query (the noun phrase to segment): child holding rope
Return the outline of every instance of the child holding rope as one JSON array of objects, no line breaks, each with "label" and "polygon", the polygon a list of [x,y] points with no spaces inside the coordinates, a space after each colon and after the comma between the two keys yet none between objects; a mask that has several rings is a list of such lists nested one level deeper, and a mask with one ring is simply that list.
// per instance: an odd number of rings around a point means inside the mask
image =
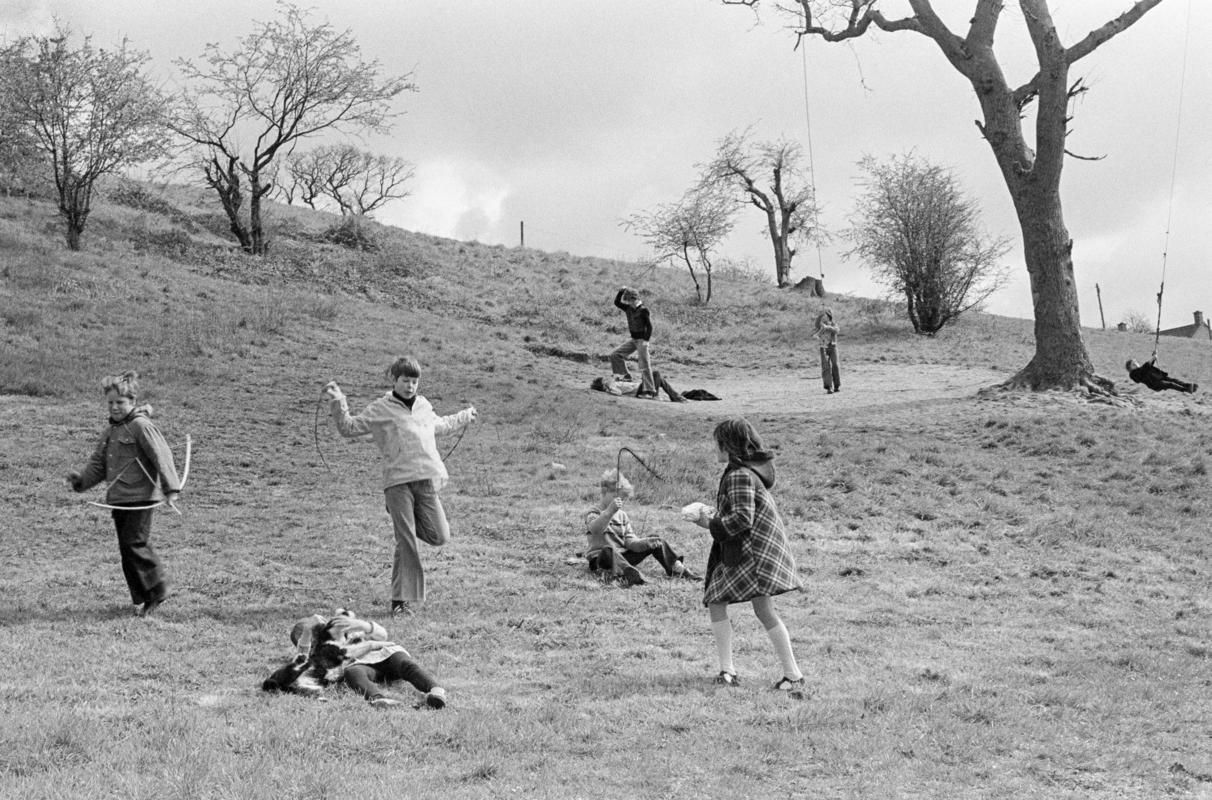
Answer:
[{"label": "child holding rope", "polygon": [[719,461],[726,464],[719,486],[715,509],[697,503],[682,510],[699,525],[710,530],[713,542],[709,555],[703,603],[709,611],[720,667],[715,683],[735,687],[739,682],[732,655],[732,626],[729,614],[729,604],[750,601],[773,646],[784,672],[773,688],[801,700],[805,695],[805,683],[793,653],[789,634],[775,608],[773,596],[802,588],[781,518],[769,490],[775,483],[773,455],[764,449],[755,428],[742,417],[720,422],[713,431]]},{"label": "child holding rope", "polygon": [[623,510],[624,499],[632,497],[633,487],[622,473],[613,468],[604,472],[599,483],[600,502],[586,511],[585,521],[588,544],[586,555],[590,570],[604,574],[628,587],[646,582],[636,566],[651,555],[658,561],[668,577],[697,581],[701,579],[686,567],[682,558],[661,538],[656,536],[638,537],[627,513]]},{"label": "child holding rope", "polygon": [[441,546],[449,540],[449,525],[438,493],[449,477],[437,449],[435,435],[459,431],[476,419],[476,408],[469,407],[455,414],[439,417],[428,400],[417,393],[421,372],[419,363],[411,356],[403,356],[392,363],[386,371],[394,386],[391,391],[371,403],[357,416],[351,416],[345,396],[335,381],[328,383],[323,390],[339,434],[347,438],[371,436],[383,456],[383,483],[387,510],[391,518],[396,539],[391,586],[391,615],[411,612],[411,605],[419,605],[425,601],[425,577],[417,545],[418,539],[434,546]]},{"label": "child holding rope", "polygon": [[165,601],[169,593],[163,565],[150,543],[154,507],[164,501],[173,508],[181,490],[181,483],[174,465],[172,454],[162,435],[151,421],[151,406],[136,406],[139,385],[137,372],[130,371],[118,376],[107,376],[100,381],[108,409],[109,424],[82,471],[68,473],[67,482],[77,492],[85,491],[104,480],[108,486],[106,497],[116,529],[123,572],[137,616],[149,616]]}]

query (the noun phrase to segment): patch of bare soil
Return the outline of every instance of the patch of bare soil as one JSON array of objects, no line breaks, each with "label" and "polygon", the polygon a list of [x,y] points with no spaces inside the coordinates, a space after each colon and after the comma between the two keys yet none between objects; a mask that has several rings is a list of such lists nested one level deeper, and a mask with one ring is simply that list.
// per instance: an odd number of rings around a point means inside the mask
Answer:
[{"label": "patch of bare soil", "polygon": [[689,375],[669,376],[675,390],[704,389],[719,397],[720,401],[691,401],[681,404],[669,403],[663,395],[659,404],[620,396],[619,401],[646,403],[684,412],[716,416],[739,416],[776,413],[793,414],[844,414],[860,409],[918,404],[930,401],[975,397],[978,390],[1005,381],[1010,374],[988,369],[926,364],[904,365],[879,363],[843,366],[841,391],[831,394],[825,392],[821,378],[815,372],[766,374],[756,371],[712,377]]}]

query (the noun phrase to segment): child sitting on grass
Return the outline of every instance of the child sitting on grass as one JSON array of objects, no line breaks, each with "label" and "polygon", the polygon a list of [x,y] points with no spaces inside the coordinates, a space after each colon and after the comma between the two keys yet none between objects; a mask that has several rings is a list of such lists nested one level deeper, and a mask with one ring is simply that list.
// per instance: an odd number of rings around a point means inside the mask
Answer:
[{"label": "child sitting on grass", "polygon": [[646,583],[645,578],[635,566],[651,555],[658,561],[669,577],[697,581],[701,579],[685,566],[682,558],[659,536],[638,537],[629,517],[623,509],[624,499],[632,497],[633,487],[623,474],[612,468],[603,473],[599,484],[600,498],[598,505],[590,508],[585,515],[588,544],[586,555],[590,570],[604,575],[628,587]]},{"label": "child sitting on grass", "polygon": [[783,677],[772,687],[797,699],[805,698],[805,682],[793,653],[789,634],[775,608],[772,596],[802,588],[782,521],[769,490],[775,483],[773,455],[764,449],[755,428],[742,417],[719,422],[714,431],[718,460],[726,465],[721,478],[714,509],[695,503],[683,510],[688,515],[697,504],[695,522],[710,531],[713,541],[708,560],[703,603],[708,607],[720,668],[715,682],[731,687],[739,684],[732,653],[732,629],[728,605],[749,601],[767,633],[783,669]]},{"label": "child sitting on grass", "polygon": [[171,452],[163,437],[151,420],[151,406],[136,406],[139,386],[137,372],[130,371],[118,376],[106,376],[101,383],[108,411],[109,423],[82,471],[68,473],[67,482],[77,492],[85,491],[104,480],[108,485],[105,503],[114,507],[111,512],[116,529],[123,572],[137,616],[150,616],[170,594],[162,561],[150,544],[154,506],[164,501],[173,507],[182,489]]}]

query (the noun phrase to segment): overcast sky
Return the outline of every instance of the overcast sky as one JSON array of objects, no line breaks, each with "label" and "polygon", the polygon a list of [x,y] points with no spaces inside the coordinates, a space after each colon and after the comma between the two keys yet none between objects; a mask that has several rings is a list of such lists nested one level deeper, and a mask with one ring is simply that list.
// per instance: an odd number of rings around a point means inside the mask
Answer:
[{"label": "overcast sky", "polygon": [[[952,170],[981,208],[987,229],[1013,238],[1011,283],[990,301],[989,311],[1030,318],[1030,296],[1010,200],[974,122],[980,112],[970,89],[926,38],[913,33],[874,34],[842,46],[811,41],[800,51],[778,15],[695,0],[312,0],[313,17],[354,31],[367,57],[378,59],[386,73],[412,72],[420,90],[400,100],[401,116],[390,135],[370,137],[360,146],[409,159],[418,167],[412,196],[381,211],[380,220],[430,234],[516,246],[524,220],[528,247],[633,260],[647,255],[641,242],[618,226],[620,219],[678,199],[725,134],[751,126],[759,140],[798,140],[811,155],[824,228],[841,231],[854,204],[856,162],[867,154],[882,158],[910,151]],[[1166,0],[1131,29],[1077,64],[1072,75],[1086,78],[1090,90],[1076,105],[1069,148],[1102,161],[1068,161],[1062,185],[1067,224],[1072,235],[1084,324],[1100,325],[1094,285],[1099,283],[1109,327],[1133,311],[1154,319],[1156,292],[1166,263],[1165,327],[1188,324],[1195,308],[1212,313],[1212,283],[1207,257],[1212,213],[1212,4],[1204,0]],[[174,57],[198,57],[208,41],[230,48],[259,21],[276,16],[270,0],[6,0],[0,6],[0,31],[6,38],[48,30],[55,16],[103,46],[126,38],[152,55],[159,80],[172,84]],[[843,260],[836,248],[804,249],[793,266],[793,279],[823,271],[828,290],[867,296],[881,295],[861,263]],[[1052,5],[1066,45],[1131,5],[1130,0],[1063,0]],[[744,213],[721,254],[774,275],[760,212]],[[1016,86],[1034,74],[1017,4],[1010,2],[1001,22],[999,46],[1008,79]],[[954,30],[961,32],[972,0],[942,0]],[[907,3],[884,2],[885,14],[895,16]]]}]

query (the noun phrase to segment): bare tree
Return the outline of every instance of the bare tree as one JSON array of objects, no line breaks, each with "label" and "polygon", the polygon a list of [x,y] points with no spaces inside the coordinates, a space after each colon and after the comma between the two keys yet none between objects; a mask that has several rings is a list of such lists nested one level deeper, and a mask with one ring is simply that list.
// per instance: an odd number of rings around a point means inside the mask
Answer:
[{"label": "bare tree", "polygon": [[730,187],[743,202],[747,202],[762,211],[766,219],[766,231],[773,246],[776,280],[780,287],[789,285],[791,264],[795,254],[795,245],[817,233],[812,225],[815,214],[815,199],[802,162],[802,153],[799,145],[782,140],[770,142],[755,142],[751,140],[751,130],[731,133],[720,142],[714,159],[703,168],[702,184]]},{"label": "bare tree", "polygon": [[291,181],[281,187],[289,203],[297,192],[301,201],[313,208],[322,196],[331,200],[343,215],[367,217],[391,200],[409,196],[407,185],[415,173],[411,163],[402,158],[369,153],[348,145],[329,145],[290,156],[286,162],[286,172]]},{"label": "bare tree", "polygon": [[154,157],[162,151],[165,98],[142,73],[149,58],[145,53],[129,49],[125,41],[112,50],[94,48],[87,35],[78,47],[70,46],[71,31],[59,26],[53,36],[26,36],[0,51],[0,97],[5,107],[10,146],[29,152],[30,147],[48,161],[57,192],[59,212],[66,222],[65,238],[69,248],[77,251],[91,208],[95,184],[99,177]]},{"label": "bare tree", "polygon": [[[215,190],[229,219],[230,229],[246,252],[258,255],[266,253],[267,239],[262,217],[262,200],[275,188],[274,177],[278,157],[289,155],[299,140],[329,129],[386,130],[393,115],[390,104],[401,92],[417,90],[409,74],[380,80],[378,61],[361,61],[361,51],[350,30],[336,31],[329,23],[311,24],[305,12],[292,5],[280,2],[281,19],[261,23],[229,54],[214,44],[207,45],[200,66],[184,59],[176,62],[191,87],[172,124],[180,136],[201,150],[200,164],[207,184]],[[242,209],[247,191],[247,218]]]},{"label": "bare tree", "polygon": [[[712,253],[733,229],[735,202],[710,186],[699,186],[687,192],[679,202],[660,206],[651,212],[635,214],[620,223],[624,228],[639,235],[655,252],[657,261],[668,260],[685,264],[694,284],[698,302],[705,304],[710,302],[712,295]],[[695,265],[705,274],[706,289],[705,295]]]},{"label": "bare tree", "polygon": [[[907,0],[911,13],[889,19],[877,8],[879,0],[776,0],[774,8],[794,19],[797,45],[806,35],[841,43],[864,35],[873,27],[884,31],[917,33],[933,42],[951,66],[969,81],[983,114],[977,126],[993,153],[1012,200],[1021,230],[1034,307],[1036,351],[1031,361],[1005,384],[1010,387],[1037,389],[1080,387],[1094,393],[1114,392],[1113,382],[1096,375],[1081,333],[1071,240],[1065,225],[1059,187],[1066,151],[1070,100],[1086,90],[1082,80],[1070,80],[1070,67],[1133,25],[1163,0],[1136,0],[1125,11],[1066,46],[1054,23],[1049,0],[1018,0],[1021,17],[1036,54],[1038,71],[1017,87],[1009,84],[993,48],[1004,4],[1001,0],[973,0],[971,13],[962,14],[968,28],[962,36],[952,31],[940,18],[930,0]],[[1025,108],[1036,104],[1033,147],[1024,130]],[[723,4],[757,7],[762,0],[720,0]]]},{"label": "bare tree", "polygon": [[1010,249],[1009,239],[989,237],[981,230],[978,206],[966,197],[952,174],[911,154],[882,161],[867,156],[861,162],[864,191],[856,201],[854,221],[846,236],[855,244],[851,253],[863,257],[883,283],[906,300],[909,317],[917,333],[934,334],[954,318],[979,306],[1005,282],[1006,270],[997,261]]}]

